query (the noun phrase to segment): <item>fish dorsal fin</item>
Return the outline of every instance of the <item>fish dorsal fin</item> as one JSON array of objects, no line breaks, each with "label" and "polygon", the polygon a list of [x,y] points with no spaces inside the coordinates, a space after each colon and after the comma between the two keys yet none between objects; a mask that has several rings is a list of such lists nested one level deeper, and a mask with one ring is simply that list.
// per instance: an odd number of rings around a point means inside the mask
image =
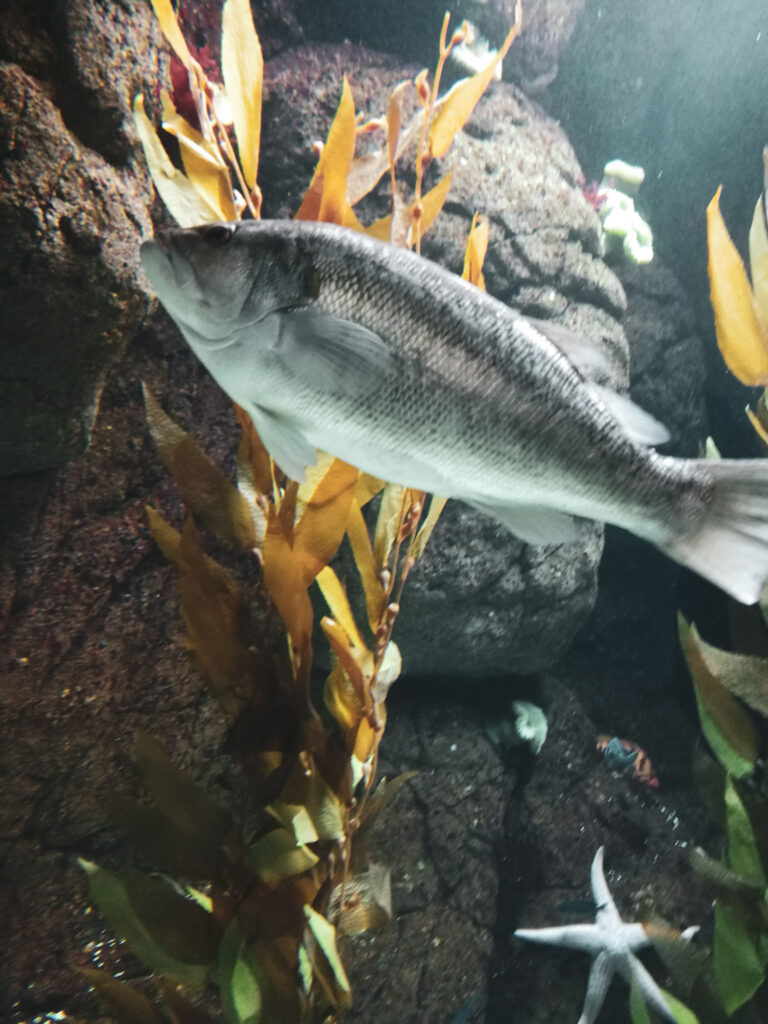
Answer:
[{"label": "fish dorsal fin", "polygon": [[539,545],[572,542],[578,539],[577,523],[573,516],[548,507],[512,504],[505,504],[473,499],[469,504],[484,514],[495,519],[522,540],[530,544]]},{"label": "fish dorsal fin", "polygon": [[311,309],[297,309],[279,313],[280,329],[273,351],[279,356],[289,371],[323,391],[355,397],[366,393],[381,384],[381,378],[393,368],[393,356],[391,348],[379,335],[357,323]]},{"label": "fish dorsal fin", "polygon": [[560,350],[585,379],[590,380],[602,374],[611,374],[612,366],[601,344],[595,340],[555,322],[525,317],[530,324]]},{"label": "fish dorsal fin", "polygon": [[668,429],[651,415],[627,398],[599,385],[589,383],[588,387],[593,396],[606,407],[634,442],[649,445],[660,445],[669,440],[670,436]]}]

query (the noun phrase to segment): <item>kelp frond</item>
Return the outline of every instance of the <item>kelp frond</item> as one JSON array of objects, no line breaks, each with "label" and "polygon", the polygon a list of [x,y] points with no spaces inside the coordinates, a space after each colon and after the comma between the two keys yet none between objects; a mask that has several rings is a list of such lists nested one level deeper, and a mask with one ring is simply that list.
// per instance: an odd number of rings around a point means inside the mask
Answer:
[{"label": "kelp frond", "polygon": [[[228,751],[241,770],[244,788],[230,807],[212,798],[170,761],[157,739],[137,735],[134,756],[149,801],[143,804],[117,793],[111,801],[112,818],[141,857],[171,874],[157,877],[130,869],[114,873],[83,860],[92,898],[108,921],[155,977],[154,997],[100,971],[83,974],[118,1021],[211,1021],[183,992],[194,988],[232,1024],[334,1022],[348,1009],[352,997],[336,943],[337,932],[352,934],[388,923],[392,915],[389,871],[369,861],[366,841],[377,816],[411,774],[377,785],[378,753],[386,721],[386,696],[402,665],[392,634],[407,577],[424,550],[446,500],[428,495],[377,479],[321,452],[302,485],[286,479],[265,449],[247,413],[234,406],[242,432],[236,454],[237,484],[232,482],[145,389],[146,420],[161,459],[174,479],[187,516],[179,529],[154,508],[147,510],[154,539],[175,570],[188,647],[228,726]],[[423,73],[414,82],[423,106],[404,124],[404,100],[413,83],[401,82],[390,94],[385,115],[361,124],[348,80],[342,82],[339,105],[297,218],[330,221],[414,248],[443,208],[451,182],[450,172],[422,196],[423,172],[431,159],[445,154],[519,29],[519,3],[516,25],[487,67],[438,98],[442,69],[463,28],[446,41],[447,15],[431,90]],[[222,15],[222,88],[210,80],[186,43],[169,0],[151,0],[164,34],[175,53],[188,88],[161,93],[163,128],[177,139],[183,170],[174,167],[138,95],[134,104],[135,121],[157,191],[181,227],[260,214],[259,164],[263,62],[248,0],[227,0]],[[310,690],[314,620],[309,588],[315,583],[328,609],[319,624],[333,655],[320,713]],[[489,222],[475,216],[467,244],[463,276],[481,289]],[[393,213],[365,228],[353,209],[388,173]],[[331,563],[346,536],[364,600],[357,609]],[[409,204],[399,199],[396,165],[416,145],[416,191]],[[384,145],[371,155],[355,156],[358,134],[384,132]],[[207,533],[229,550],[229,562],[246,565],[241,573],[206,552]],[[375,527],[370,533],[363,510],[376,495],[381,496]]]}]

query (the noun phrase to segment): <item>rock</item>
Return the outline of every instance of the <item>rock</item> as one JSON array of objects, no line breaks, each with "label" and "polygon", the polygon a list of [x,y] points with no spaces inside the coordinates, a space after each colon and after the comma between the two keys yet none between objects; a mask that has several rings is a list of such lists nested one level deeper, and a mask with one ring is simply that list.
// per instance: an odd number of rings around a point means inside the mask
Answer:
[{"label": "rock", "polygon": [[5,138],[0,189],[0,296],[4,317],[0,356],[3,366],[0,393],[0,475],[34,472],[57,464],[84,447],[90,434],[104,377],[143,314],[145,303],[138,286],[138,244],[151,230],[147,208],[152,196],[143,177],[111,167],[102,157],[80,145],[40,86],[16,65],[0,66],[0,137]]},{"label": "rock", "polygon": [[389,779],[406,770],[418,772],[383,812],[372,837],[372,859],[391,870],[394,919],[385,929],[345,940],[341,950],[354,992],[353,1020],[368,1024],[418,1024],[450,1020],[474,993],[477,1002],[483,1002],[493,953],[499,879],[496,851],[504,833],[504,808],[514,776],[504,771],[503,761],[484,733],[481,716],[458,703],[442,707],[423,699],[400,705],[388,724],[386,746],[382,748],[382,771]]},{"label": "rock", "polygon": [[[397,0],[379,0],[374,4],[362,5],[354,0],[304,0],[302,20],[310,37],[336,41],[348,40],[433,67],[445,8],[444,0],[425,0],[406,8]],[[523,30],[504,61],[504,77],[513,79],[533,91],[538,91],[550,83],[557,73],[559,55],[571,37],[586,0],[526,0],[523,4]],[[501,44],[515,18],[515,0],[459,0],[451,6],[451,32],[466,18],[496,47]],[[458,74],[458,68],[452,68],[448,74]]]},{"label": "rock", "polygon": [[58,464],[87,445],[104,377],[146,309],[139,281],[138,244],[152,230],[148,212],[153,197],[144,165],[136,159],[137,139],[129,107],[137,91],[152,95],[162,58],[158,56],[159,32],[149,4],[44,3],[11,1],[0,26],[0,58],[6,61],[0,72],[0,138],[4,139],[0,175],[0,294],[5,316],[0,351],[4,367],[0,390],[0,475],[34,472]]},{"label": "rock", "polygon": [[[534,95],[546,88],[557,77],[559,57],[569,42],[587,0],[523,0],[523,28],[504,62],[504,77],[516,81],[528,95]],[[467,15],[490,40],[495,45],[499,45],[514,20],[515,0],[488,0],[480,5],[467,4]]]},{"label": "rock", "polygon": [[[159,82],[166,82],[169,54],[150,3],[11,0],[0,22],[0,132],[0,269],[3,273],[0,294],[4,315],[0,354],[4,369],[0,384],[0,475],[34,472],[60,464],[88,444],[104,378],[146,310],[138,261],[139,242],[153,232],[148,212],[154,198],[132,120],[131,102],[140,91],[151,106],[157,99]],[[274,0],[261,8],[257,19],[267,53],[301,37],[290,0]],[[214,43],[216,60],[221,29],[221,5],[182,5],[185,29],[199,48]]]},{"label": "rock", "polygon": [[[466,130],[459,133],[442,166],[430,168],[430,184],[452,168],[453,178],[447,206],[424,240],[424,254],[459,272],[471,218],[477,209],[491,217],[491,234],[485,274],[489,292],[525,312],[554,317],[594,337],[607,350],[612,370],[605,382],[621,389],[627,382],[627,344],[617,318],[626,302],[620,282],[599,257],[599,221],[580,191],[578,165],[562,130],[515,86],[499,82],[480,102]],[[395,633],[408,675],[450,674],[471,678],[540,671],[560,656],[595,601],[597,568],[602,548],[602,527],[584,523],[578,545],[529,548],[496,523],[457,502],[448,505],[430,543],[427,555],[410,576]],[[261,178],[268,215],[294,213],[312,170],[311,141],[324,137],[338,102],[343,73],[349,77],[358,107],[374,118],[385,109],[388,92],[411,71],[391,59],[349,45],[339,49],[321,46],[287,52],[269,65]]]},{"label": "rock", "polygon": [[633,400],[668,427],[672,438],[663,452],[686,457],[698,457],[707,434],[707,418],[704,398],[706,371],[703,342],[699,335],[691,302],[677,279],[658,255],[650,264],[643,266],[626,263],[616,264],[615,270],[622,283],[627,299],[627,309],[623,323],[630,346],[630,392]]}]

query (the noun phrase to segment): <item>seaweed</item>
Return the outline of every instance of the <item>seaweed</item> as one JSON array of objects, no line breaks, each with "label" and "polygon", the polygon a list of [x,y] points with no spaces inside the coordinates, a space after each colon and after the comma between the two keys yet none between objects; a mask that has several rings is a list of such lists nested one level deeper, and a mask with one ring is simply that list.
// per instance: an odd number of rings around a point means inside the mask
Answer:
[{"label": "seaweed", "polygon": [[[712,955],[689,988],[689,1000],[703,1021],[719,1022],[733,1017],[743,1022],[762,1022],[768,1015],[768,788],[761,751],[768,711],[768,657],[719,649],[704,641],[695,627],[680,616],[680,641],[693,685],[703,737],[706,742],[695,754],[694,773],[711,812],[725,833],[725,848],[719,859],[696,847],[691,853],[691,866],[715,897]],[[711,297],[718,343],[726,365],[745,386],[768,384],[768,240],[765,193],[758,199],[749,239],[752,283],[719,213],[720,188],[707,209]],[[762,621],[755,622],[746,609],[732,607],[732,622],[768,651],[768,601],[765,591],[761,601]],[[765,391],[754,411],[747,406],[746,412],[763,443],[768,443],[768,416]],[[719,457],[711,440],[707,447],[710,457]],[[763,159],[768,176],[768,148]]]},{"label": "seaweed", "polygon": [[[407,576],[422,554],[446,500],[428,495],[374,478],[323,452],[302,485],[287,478],[266,451],[247,413],[235,406],[241,433],[236,455],[237,483],[232,482],[145,389],[146,419],[159,456],[173,477],[187,514],[179,529],[152,507],[146,508],[153,537],[175,571],[188,648],[227,726],[225,753],[235,770],[216,798],[171,761],[158,738],[138,733],[132,753],[147,797],[142,801],[115,793],[109,813],[143,862],[155,865],[156,873],[125,868],[114,872],[82,859],[93,902],[151,975],[139,986],[90,969],[82,973],[112,1015],[121,1022],[206,1024],[219,1016],[232,1023],[337,1021],[350,1006],[351,993],[336,938],[386,925],[392,917],[389,871],[369,858],[368,839],[377,817],[414,773],[378,781],[378,753],[386,722],[386,696],[402,665],[392,634]],[[361,124],[347,79],[316,168],[296,217],[332,221],[416,249],[445,202],[451,175],[422,196],[423,171],[431,160],[446,153],[520,27],[520,4],[515,27],[485,68],[438,97],[441,70],[451,49],[463,38],[463,26],[447,40],[448,16],[442,26],[439,61],[431,90],[425,72],[392,91],[384,118]],[[176,57],[173,92],[161,92],[162,127],[178,141],[181,167],[174,166],[145,110],[141,95],[133,103],[136,125],[158,193],[179,226],[260,216],[262,197],[257,183],[263,62],[248,0],[227,0],[223,8],[222,88],[211,80],[184,40],[169,0],[151,0],[162,29]],[[312,677],[314,616],[308,589],[315,583],[329,610],[319,624],[332,652],[332,667],[322,687],[322,706]],[[489,222],[476,215],[467,242],[463,276],[481,288]],[[354,610],[331,563],[345,536],[351,546],[365,605]],[[392,214],[364,228],[353,208],[389,172]],[[416,137],[416,188],[411,203],[402,203],[396,186],[396,165]],[[385,133],[380,150],[356,158],[356,136],[373,130]],[[402,101],[407,88],[417,89],[422,111],[404,126]],[[379,509],[372,532],[366,523],[366,506],[379,495]]]}]

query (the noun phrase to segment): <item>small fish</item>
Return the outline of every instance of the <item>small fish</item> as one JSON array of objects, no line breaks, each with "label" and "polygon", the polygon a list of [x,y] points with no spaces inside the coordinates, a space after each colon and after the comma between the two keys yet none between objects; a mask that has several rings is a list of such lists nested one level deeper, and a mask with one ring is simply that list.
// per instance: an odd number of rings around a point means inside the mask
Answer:
[{"label": "small fish", "polygon": [[746,604],[758,601],[768,572],[768,460],[688,460],[661,456],[647,446],[667,439],[665,428],[633,404],[590,381],[599,364],[591,344],[559,326],[530,319],[426,259],[334,225],[308,222],[250,221],[163,232],[140,248],[144,269],[157,294],[197,356],[232,399],[248,411],[268,451],[287,475],[301,481],[319,448],[383,479],[450,498],[459,498],[499,521],[532,545],[576,540],[576,516],[616,524],[651,542]]}]

